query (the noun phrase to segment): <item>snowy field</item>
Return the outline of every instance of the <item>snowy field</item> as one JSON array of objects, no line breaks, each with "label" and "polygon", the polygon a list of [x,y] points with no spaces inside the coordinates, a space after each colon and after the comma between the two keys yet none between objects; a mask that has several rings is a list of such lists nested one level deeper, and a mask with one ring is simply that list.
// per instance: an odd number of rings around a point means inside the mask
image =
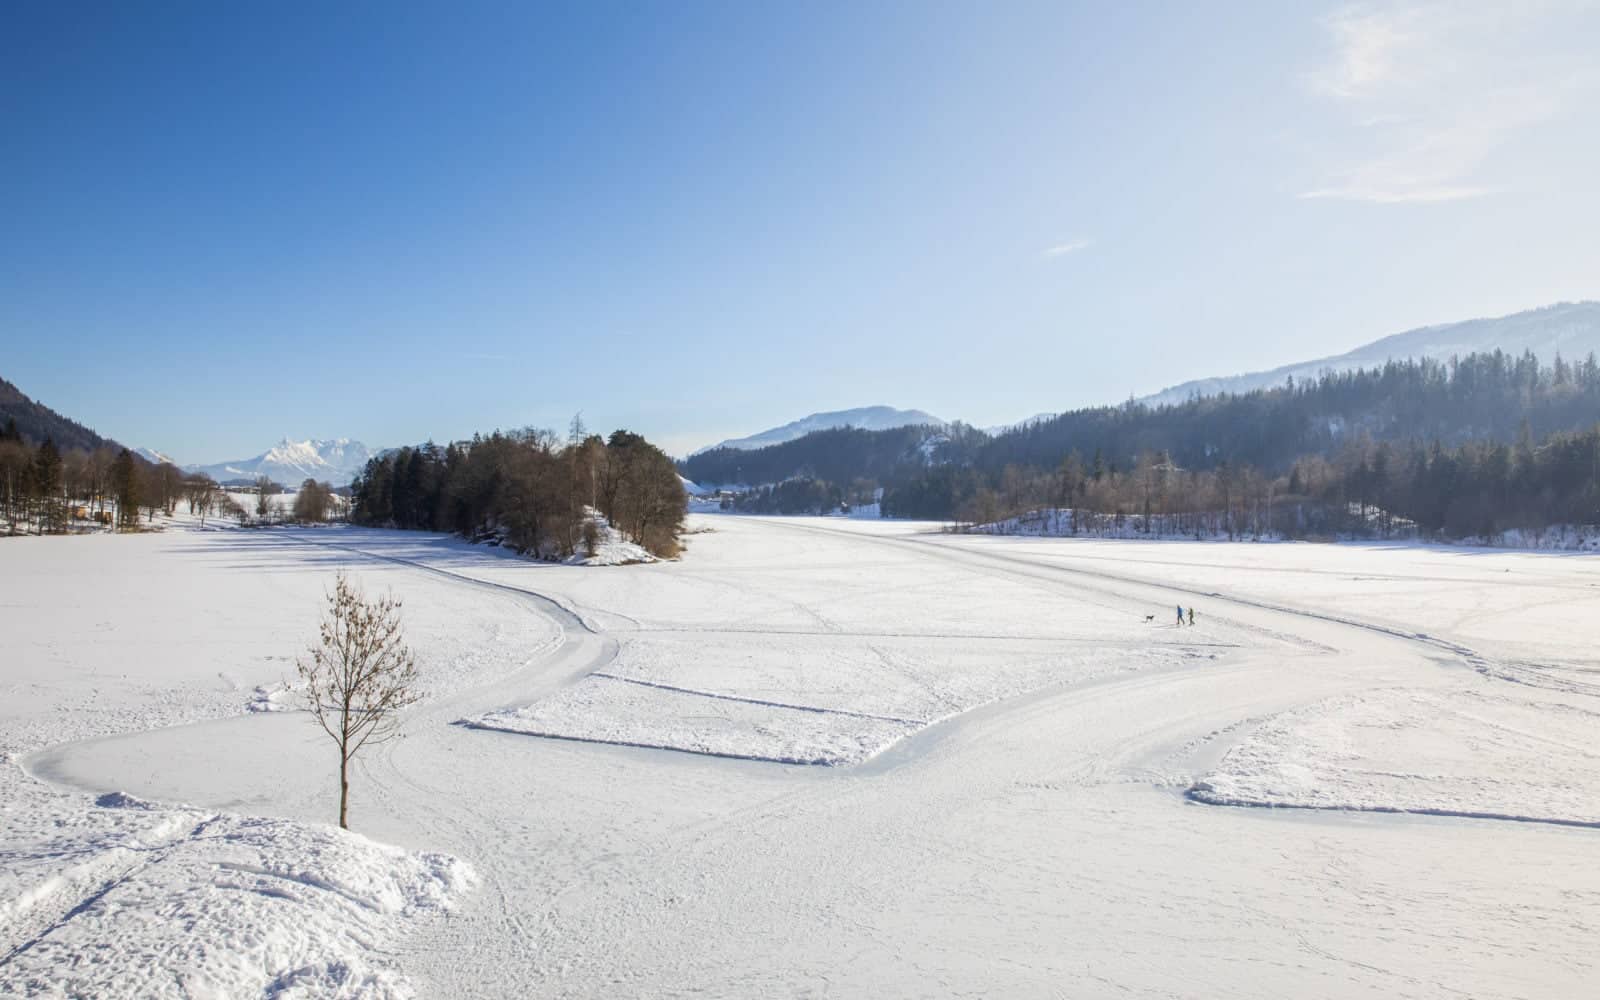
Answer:
[{"label": "snowy field", "polygon": [[[0,556],[0,995],[91,996],[1363,996],[1590,997],[1600,908],[1600,568],[1591,556],[1403,546],[1138,542],[940,535],[921,525],[854,520],[694,516],[685,558],[667,564],[588,567],[542,564],[439,536],[334,528],[3,540]],[[425,689],[400,738],[368,755],[352,785],[352,835],[328,827],[337,803],[332,745],[293,704],[293,658],[313,635],[321,595],[337,569],[402,598]],[[1196,607],[1195,627],[1172,625],[1175,604]]]}]

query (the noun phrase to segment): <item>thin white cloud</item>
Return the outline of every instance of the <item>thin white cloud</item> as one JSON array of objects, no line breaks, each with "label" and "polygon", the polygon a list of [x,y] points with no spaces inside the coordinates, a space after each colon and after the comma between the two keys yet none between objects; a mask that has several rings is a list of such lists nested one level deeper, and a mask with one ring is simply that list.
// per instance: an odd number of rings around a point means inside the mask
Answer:
[{"label": "thin white cloud", "polygon": [[1591,4],[1558,0],[1512,4],[1463,1],[1447,3],[1390,2],[1347,5],[1322,20],[1331,47],[1326,62],[1305,76],[1310,92],[1336,119],[1320,132],[1342,144],[1339,150],[1324,149],[1313,181],[1298,193],[1300,198],[1349,200],[1380,204],[1441,203],[1483,197],[1518,186],[1515,178],[1488,176],[1495,155],[1545,125],[1594,99],[1596,76],[1579,39]]},{"label": "thin white cloud", "polygon": [[1092,245],[1092,241],[1087,239],[1077,239],[1052,246],[1044,250],[1044,256],[1051,257],[1058,257],[1082,251]]},{"label": "thin white cloud", "polygon": [[1308,190],[1300,193],[1297,197],[1307,200],[1339,200],[1371,202],[1377,204],[1421,204],[1457,201],[1481,197],[1494,193],[1493,188],[1464,186],[1460,187],[1438,186],[1426,186],[1407,189],[1388,184],[1370,188],[1353,184],[1344,186]]},{"label": "thin white cloud", "polygon": [[1397,74],[1406,47],[1417,42],[1416,23],[1421,11],[1402,7],[1376,8],[1364,5],[1353,5],[1342,8],[1323,19],[1324,28],[1333,36],[1334,52],[1330,62],[1312,73],[1309,81],[1315,91],[1335,98],[1357,98],[1368,94],[1392,81]]}]

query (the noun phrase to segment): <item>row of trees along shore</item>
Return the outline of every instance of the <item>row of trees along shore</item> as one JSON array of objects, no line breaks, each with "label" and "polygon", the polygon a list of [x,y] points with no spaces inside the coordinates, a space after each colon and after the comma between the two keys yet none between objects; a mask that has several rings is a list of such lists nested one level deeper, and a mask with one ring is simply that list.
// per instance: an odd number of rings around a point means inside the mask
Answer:
[{"label": "row of trees along shore", "polygon": [[286,514],[270,498],[283,492],[281,486],[262,476],[245,489],[255,494],[247,505],[238,501],[210,477],[201,473],[186,473],[171,463],[152,463],[121,447],[59,450],[51,438],[34,445],[25,440],[12,420],[0,429],[0,518],[7,534],[62,534],[72,532],[77,524],[113,525],[120,530],[137,530],[152,523],[158,515],[173,516],[180,503],[203,522],[211,516],[233,519],[245,525],[270,524],[287,518],[301,523],[326,521],[340,509],[331,484],[306,480],[297,492],[291,511]]},{"label": "row of trees along shore", "polygon": [[594,544],[595,527],[589,509],[603,515],[612,527],[659,558],[676,556],[686,511],[686,496],[673,461],[640,435],[619,429],[606,438],[587,433],[576,418],[565,441],[550,431],[530,429],[473,436],[472,440],[401,448],[370,460],[353,486],[353,521],[367,525],[451,532],[470,538],[497,538],[518,551],[549,558],[566,558]]},{"label": "row of trees along shore", "polygon": [[958,523],[985,526],[1044,510],[1073,511],[1038,526],[1052,533],[1100,533],[1132,527],[1138,531],[1201,537],[1280,535],[1285,537],[1422,535],[1453,538],[1490,537],[1509,530],[1538,530],[1556,525],[1600,525],[1600,425],[1584,431],[1558,432],[1537,445],[1526,434],[1515,443],[1471,442],[1452,448],[1435,443],[1352,441],[1329,459],[1315,454],[1294,462],[1287,474],[1270,475],[1248,465],[1226,463],[1209,470],[1181,469],[1163,452],[1145,452],[1125,471],[1101,462],[1085,463],[1075,451],[1050,472],[1010,464],[993,483],[976,470],[945,467],[887,495],[883,504],[887,516],[939,516],[952,505]]},{"label": "row of trees along shore", "polygon": [[737,498],[736,507],[754,512],[817,513],[860,501],[881,486],[884,515],[987,525],[1038,510],[1077,509],[1085,516],[1051,522],[1050,530],[1124,530],[1126,518],[1140,518],[1138,529],[1186,534],[1383,535],[1403,532],[1448,537],[1488,536],[1502,531],[1600,523],[1600,365],[1594,357],[1542,365],[1531,352],[1516,356],[1496,351],[1443,361],[1423,359],[1287,382],[1279,387],[1153,406],[1138,403],[1081,409],[990,436],[963,426],[828,431],[750,453],[720,449],[685,460],[684,474],[701,483],[776,483]]}]

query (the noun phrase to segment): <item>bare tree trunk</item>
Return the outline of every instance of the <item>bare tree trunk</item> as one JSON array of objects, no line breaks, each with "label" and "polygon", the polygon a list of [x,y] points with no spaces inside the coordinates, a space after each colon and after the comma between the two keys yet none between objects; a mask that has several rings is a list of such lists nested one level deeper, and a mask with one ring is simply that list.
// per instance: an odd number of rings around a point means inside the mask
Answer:
[{"label": "bare tree trunk", "polygon": [[334,740],[339,753],[339,827],[348,829],[349,772],[352,759],[368,742],[383,743],[397,734],[397,714],[417,700],[415,659],[403,641],[399,616],[400,602],[391,596],[369,601],[341,573],[328,600],[328,608],[320,628],[320,643],[310,648],[310,657],[297,660],[298,673],[306,683],[305,703],[323,730]]}]

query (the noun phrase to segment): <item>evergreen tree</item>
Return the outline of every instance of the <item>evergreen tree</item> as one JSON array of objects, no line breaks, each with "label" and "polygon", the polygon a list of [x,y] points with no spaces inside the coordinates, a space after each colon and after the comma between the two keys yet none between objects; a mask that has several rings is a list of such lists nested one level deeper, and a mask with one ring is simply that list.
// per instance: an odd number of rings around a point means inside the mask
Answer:
[{"label": "evergreen tree", "polygon": [[67,512],[62,494],[62,458],[53,440],[48,438],[36,449],[33,467],[33,490],[40,533],[57,533],[65,531],[67,520]]},{"label": "evergreen tree", "polygon": [[111,476],[112,487],[117,503],[117,523],[120,528],[127,529],[137,528],[140,487],[138,472],[135,461],[130,451],[124,447],[117,455],[112,465]]}]

